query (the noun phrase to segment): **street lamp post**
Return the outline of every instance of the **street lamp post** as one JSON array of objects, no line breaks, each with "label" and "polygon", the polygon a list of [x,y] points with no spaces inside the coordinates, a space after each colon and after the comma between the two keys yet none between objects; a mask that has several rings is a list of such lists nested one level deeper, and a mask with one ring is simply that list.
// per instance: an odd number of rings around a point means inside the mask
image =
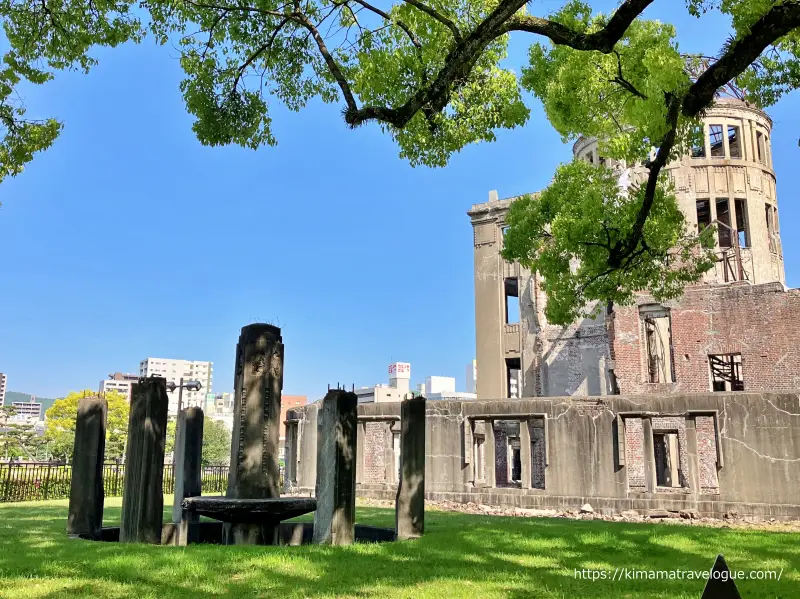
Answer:
[{"label": "street lamp post", "polygon": [[172,393],[177,387],[179,390],[175,436],[175,449],[173,450],[173,454],[177,448],[180,437],[182,402],[182,393],[184,388],[185,388],[191,391],[199,391],[203,388],[201,382],[196,380],[192,380],[184,382],[184,378],[182,376],[180,380],[180,385],[177,385],[173,382],[167,382],[167,390]]}]

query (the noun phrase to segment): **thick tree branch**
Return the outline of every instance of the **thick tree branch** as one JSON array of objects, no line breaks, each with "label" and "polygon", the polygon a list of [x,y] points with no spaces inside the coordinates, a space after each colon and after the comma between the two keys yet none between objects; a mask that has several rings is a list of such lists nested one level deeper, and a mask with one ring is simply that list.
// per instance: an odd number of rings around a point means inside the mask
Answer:
[{"label": "thick tree branch", "polygon": [[782,37],[800,26],[800,0],[784,0],[777,3],[752,25],[748,34],[731,44],[727,51],[695,81],[683,101],[682,113],[688,117],[696,116],[705,108],[712,103],[718,89],[745,71],[759,56],[766,48]]},{"label": "thick tree branch", "polygon": [[357,110],[348,109],[345,113],[345,121],[354,127],[370,120],[379,120],[400,128],[404,127],[416,113],[426,107],[435,112],[441,111],[449,101],[453,86],[460,80],[465,80],[486,46],[495,39],[512,31],[527,31],[549,37],[554,43],[567,45],[580,50],[596,50],[607,53],[612,51],[614,45],[624,34],[630,24],[653,0],[626,0],[617,10],[603,29],[591,34],[576,33],[564,25],[538,18],[514,16],[526,4],[526,0],[502,0],[498,5],[474,30],[451,49],[444,61],[444,66],[428,85],[419,90],[400,107],[367,106]]},{"label": "thick tree branch", "polygon": [[631,258],[636,256],[640,245],[642,250],[647,249],[643,237],[644,227],[654,201],[659,176],[662,169],[667,163],[676,139],[681,106],[680,99],[670,94],[666,94],[666,101],[668,109],[667,121],[670,128],[661,141],[654,161],[648,165],[649,172],[643,200],[632,229],[631,233],[624,242],[619,242],[612,252],[609,258],[609,265],[618,268],[625,266],[626,260],[629,264]]},{"label": "thick tree branch", "polygon": [[322,36],[314,25],[304,14],[298,13],[294,13],[292,16],[294,20],[308,30],[316,43],[326,65],[336,81],[344,97],[347,107],[347,111],[358,110],[356,101],[351,89],[338,64],[333,57],[327,47]]},{"label": "thick tree branch", "polygon": [[417,0],[402,0],[410,5],[427,14],[450,29],[456,42],[460,42],[463,37],[457,25],[450,19],[441,13],[429,6]]},{"label": "thick tree branch", "polygon": [[504,28],[506,32],[515,31],[524,31],[548,37],[554,43],[560,45],[566,45],[578,50],[595,50],[606,54],[611,52],[618,41],[622,38],[632,22],[651,4],[654,0],[627,0],[622,3],[608,22],[601,30],[590,34],[576,32],[561,24],[549,20],[527,15],[516,15],[508,20]]}]

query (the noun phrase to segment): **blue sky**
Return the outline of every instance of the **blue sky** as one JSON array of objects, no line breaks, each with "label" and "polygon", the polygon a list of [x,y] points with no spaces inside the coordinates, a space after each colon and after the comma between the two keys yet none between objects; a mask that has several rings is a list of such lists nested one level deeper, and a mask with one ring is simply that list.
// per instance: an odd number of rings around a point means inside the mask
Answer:
[{"label": "blue sky", "polygon": [[[205,148],[195,139],[178,87],[181,75],[175,50],[149,42],[96,53],[101,62],[89,75],[61,74],[54,82],[26,93],[30,117],[55,116],[65,123],[64,134],[21,175],[0,185],[0,372],[8,373],[10,389],[50,397],[96,385],[111,371],[136,371],[140,360],[149,356],[214,361],[214,391],[231,391],[235,345],[241,325],[267,320],[282,327],[286,352],[284,392],[317,398],[337,380],[362,386],[386,381],[390,361],[411,361],[414,384],[429,375],[454,375],[463,390],[465,365],[475,356],[472,233],[466,211],[496,188],[502,198],[545,187],[558,163],[568,160],[571,152],[549,125],[535,100],[527,127],[499,134],[497,143],[472,146],[455,156],[446,169],[412,168],[400,158],[393,142],[374,125],[351,131],[342,123],[339,106],[313,103],[301,113],[290,113],[274,102],[271,109],[279,146],[252,151],[235,147]],[[797,92],[768,111],[774,120],[773,146],[788,285],[798,287],[800,242],[790,233],[800,214],[794,193],[800,186],[799,156],[800,114]],[[681,50],[715,53],[728,33],[724,17],[690,19],[681,3],[659,2],[645,14],[677,24]],[[517,69],[524,61],[530,37],[513,38],[509,63]],[[561,3],[545,2],[534,5],[548,11]]]}]

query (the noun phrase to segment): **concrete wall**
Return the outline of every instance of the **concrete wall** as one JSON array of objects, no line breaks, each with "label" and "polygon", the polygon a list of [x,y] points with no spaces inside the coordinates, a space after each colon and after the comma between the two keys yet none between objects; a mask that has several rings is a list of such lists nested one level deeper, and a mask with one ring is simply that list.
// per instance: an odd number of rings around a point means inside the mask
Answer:
[{"label": "concrete wall", "polygon": [[[721,517],[727,512],[766,517],[800,517],[800,498],[797,493],[797,482],[800,478],[800,395],[793,393],[739,393],[686,395],[612,396],[601,398],[548,398],[463,402],[441,401],[428,404],[426,423],[426,497],[432,499],[527,507],[579,508],[585,501],[604,513],[633,509],[697,510],[702,515]],[[485,481],[476,482],[472,438],[484,431],[493,448],[497,444],[483,421],[529,421],[528,436],[522,435],[523,442],[532,444],[527,472],[532,472],[532,489],[507,485],[501,488]],[[680,485],[674,488],[657,487],[652,433],[669,432],[677,433],[680,469]],[[299,475],[290,490],[314,493],[316,438],[307,434],[299,436],[298,459]],[[363,468],[367,441],[362,434],[358,442],[359,495],[393,499],[396,487],[389,467],[383,484],[365,480]],[[399,403],[359,405],[360,424],[384,420],[390,427],[399,417]],[[293,412],[304,430],[314,430],[316,409],[314,405]],[[487,451],[486,466],[495,465],[493,451]]]}]

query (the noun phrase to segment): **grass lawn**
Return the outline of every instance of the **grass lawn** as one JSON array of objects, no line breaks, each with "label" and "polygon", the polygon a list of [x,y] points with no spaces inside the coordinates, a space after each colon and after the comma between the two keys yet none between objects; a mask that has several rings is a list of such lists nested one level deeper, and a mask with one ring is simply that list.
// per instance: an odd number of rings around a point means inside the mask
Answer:
[{"label": "grass lawn", "polygon": [[[114,598],[161,599],[182,597],[200,599],[222,596],[241,598],[325,597],[426,598],[535,598],[651,597],[699,599],[705,581],[651,580],[576,580],[575,569],[709,570],[717,553],[724,553],[731,570],[783,570],[780,581],[737,580],[742,597],[800,597],[800,535],[748,530],[554,519],[508,518],[427,511],[425,538],[416,541],[344,547],[251,547],[193,546],[186,548],[130,545],[72,540],[65,538],[66,500],[34,503],[0,504],[0,595],[3,599]],[[358,522],[391,527],[394,515],[390,509],[358,508]],[[119,523],[120,498],[106,500],[105,523]]]}]

